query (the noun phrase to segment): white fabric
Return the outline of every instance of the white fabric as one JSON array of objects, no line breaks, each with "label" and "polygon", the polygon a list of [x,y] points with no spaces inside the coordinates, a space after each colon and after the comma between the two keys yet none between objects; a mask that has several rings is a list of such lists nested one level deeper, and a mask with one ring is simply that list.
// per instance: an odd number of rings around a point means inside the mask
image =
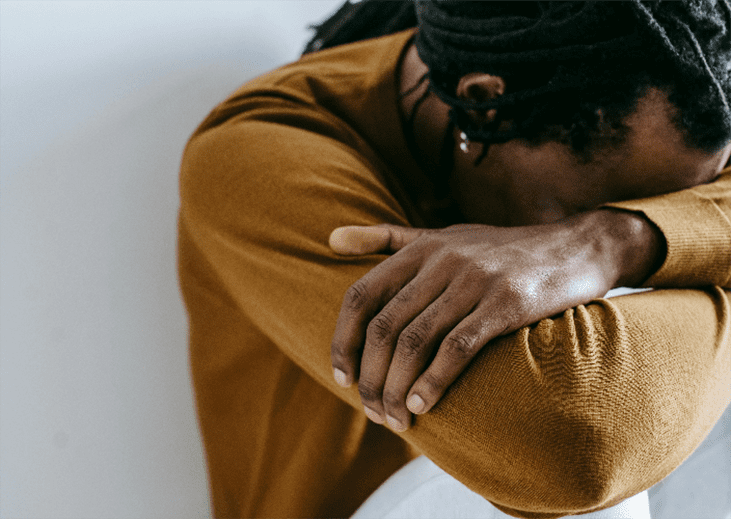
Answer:
[{"label": "white fabric", "polygon": [[[657,485],[611,508],[589,514],[566,517],[574,518],[731,518],[731,408],[730,406],[700,447],[674,472]],[[427,458],[421,456],[400,469],[366,500],[352,518],[511,518],[442,470]],[[609,298],[646,290],[621,288],[610,291],[607,295]]]},{"label": "white fabric", "polygon": [[177,280],[175,248],[179,165],[185,141],[210,110],[248,79],[296,58],[310,33],[306,27],[335,11],[343,0],[269,1],[44,1],[0,1],[0,518],[197,518],[210,516],[207,478],[190,381],[186,319]]},{"label": "white fabric", "polygon": [[[354,514],[352,518],[471,518],[504,519],[514,518],[497,509],[486,500],[443,471],[426,457],[421,456],[406,465],[382,485]],[[646,491],[614,507],[594,513],[567,518],[650,518],[649,501]]]}]

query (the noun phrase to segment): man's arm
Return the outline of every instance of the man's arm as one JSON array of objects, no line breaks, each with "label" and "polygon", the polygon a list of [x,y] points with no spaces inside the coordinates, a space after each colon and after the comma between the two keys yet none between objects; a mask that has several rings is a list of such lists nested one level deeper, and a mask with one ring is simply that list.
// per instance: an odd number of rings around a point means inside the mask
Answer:
[{"label": "man's arm", "polygon": [[609,208],[581,213],[554,223],[517,227],[497,227],[478,224],[464,224],[436,230],[386,225],[364,227],[352,226],[336,229],[328,239],[333,250],[346,256],[388,252],[391,256],[350,287],[344,298],[332,343],[331,353],[335,380],[346,388],[356,380],[366,414],[376,423],[387,423],[398,432],[409,428],[412,413],[422,414],[428,412],[489,341],[556,314],[603,297],[613,287],[637,287],[656,270],[656,259],[661,256],[662,235],[653,224],[635,213]]},{"label": "man's arm", "polygon": [[[728,292],[712,288],[705,291],[660,291],[581,306],[490,343],[435,408],[402,436],[455,477],[503,509],[541,516],[557,516],[606,507],[659,481],[693,451],[731,400],[731,323]],[[343,295],[349,286],[381,262],[381,255],[346,260],[329,251],[328,236],[335,227],[352,224],[369,225],[384,222],[407,226],[404,212],[362,157],[333,138],[270,121],[232,121],[194,137],[185,154],[182,170],[181,224],[205,257],[206,269],[212,272],[241,312],[281,350],[321,384],[357,409],[361,409],[357,389],[340,389],[331,378],[330,343]]]},{"label": "man's arm", "polygon": [[662,232],[666,245],[666,254],[660,268],[643,284],[648,287],[696,287],[710,285],[731,288],[731,167],[727,167],[714,182],[678,192],[646,199],[608,204],[609,207],[632,211],[647,218]]}]

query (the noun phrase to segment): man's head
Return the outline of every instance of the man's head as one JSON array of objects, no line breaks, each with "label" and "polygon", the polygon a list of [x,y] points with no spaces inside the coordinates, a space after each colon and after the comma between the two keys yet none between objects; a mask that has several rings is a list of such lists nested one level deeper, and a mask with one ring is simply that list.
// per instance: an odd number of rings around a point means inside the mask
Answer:
[{"label": "man's head", "polygon": [[449,118],[474,144],[467,156],[456,157],[461,209],[470,221],[511,225],[547,222],[612,201],[650,196],[687,188],[714,179],[731,137],[731,78],[728,71],[731,61],[731,10],[727,1],[701,0],[687,2],[467,2],[448,0],[416,1],[419,26],[416,43],[420,58],[429,69],[430,90],[451,108]]},{"label": "man's head", "polygon": [[[363,1],[323,23],[310,45],[325,48],[418,26],[416,44],[428,87],[415,107],[432,91],[445,103],[445,115],[474,143],[469,154],[455,157],[457,162],[481,165],[469,172],[461,193],[471,194],[471,201],[460,200],[460,210],[476,209],[471,221],[498,222],[508,214],[515,224],[545,221],[605,202],[673,191],[712,180],[731,140],[731,33],[731,8],[728,0],[566,2],[419,0],[412,2]],[[449,190],[447,171],[443,177],[434,177],[440,191]],[[431,114],[421,119],[432,124],[440,119]],[[512,200],[524,208],[508,206]]]},{"label": "man's head", "polygon": [[[636,111],[638,101],[652,89],[664,91],[675,109],[672,122],[683,135],[687,145],[710,153],[719,151],[731,138],[731,9],[728,0],[696,0],[677,2],[478,2],[435,0],[415,2],[419,28],[416,42],[421,59],[428,65],[431,89],[452,108],[451,118],[472,140],[496,144],[518,138],[533,144],[551,141],[567,144],[578,155],[588,161],[594,150],[623,143],[627,135],[626,118]],[[503,81],[503,93],[496,96],[465,95],[457,91],[465,75],[485,74]],[[483,115],[491,111],[494,117],[487,121]]]},{"label": "man's head", "polygon": [[470,221],[506,225],[525,225],[551,222],[570,215],[595,208],[608,202],[640,198],[678,191],[712,181],[727,161],[731,146],[714,154],[686,145],[685,137],[674,125],[677,109],[669,102],[667,93],[651,87],[638,100],[634,111],[625,118],[622,143],[614,146],[592,147],[591,160],[586,160],[565,144],[553,139],[533,144],[519,138],[486,146],[484,158],[476,164],[476,159],[482,155],[481,145],[470,146],[468,154],[460,154],[456,157],[457,171],[455,179],[459,186],[455,193],[463,194],[459,201],[463,213]]}]

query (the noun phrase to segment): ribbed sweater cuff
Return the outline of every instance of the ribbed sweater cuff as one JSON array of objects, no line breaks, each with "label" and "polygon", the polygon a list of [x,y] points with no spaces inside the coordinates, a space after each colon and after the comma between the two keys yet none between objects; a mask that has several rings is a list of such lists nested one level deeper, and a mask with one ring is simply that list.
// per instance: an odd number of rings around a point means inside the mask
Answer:
[{"label": "ribbed sweater cuff", "polygon": [[657,197],[608,204],[605,206],[642,213],[659,228],[664,235],[667,245],[667,255],[660,269],[645,282],[645,287],[692,287],[708,285],[717,285],[727,287],[731,284],[731,222],[718,205],[712,200],[690,190],[686,190]]}]

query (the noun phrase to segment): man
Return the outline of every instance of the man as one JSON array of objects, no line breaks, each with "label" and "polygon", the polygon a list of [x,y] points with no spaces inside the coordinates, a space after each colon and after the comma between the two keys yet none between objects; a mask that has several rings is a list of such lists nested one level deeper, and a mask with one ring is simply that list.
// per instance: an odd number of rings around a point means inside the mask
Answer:
[{"label": "man", "polygon": [[[581,306],[617,284],[664,286],[729,285],[729,173],[719,171],[729,138],[728,117],[715,90],[707,94],[727,134],[706,136],[703,124],[687,123],[704,112],[688,105],[676,119],[677,102],[658,80],[620,62],[601,41],[632,47],[663,44],[651,30],[664,17],[636,18],[646,4],[609,8],[594,4],[501,4],[505,12],[477,12],[473,18],[488,21],[503,43],[520,22],[534,28],[525,40],[553,48],[591,47],[576,64],[601,56],[605,70],[625,70],[644,87],[606,98],[613,83],[602,83],[591,111],[573,101],[579,67],[541,71],[540,80],[508,70],[483,71],[431,63],[428,77],[421,73],[431,53],[475,65],[459,48],[434,51],[441,35],[453,43],[474,28],[465,18],[476,2],[422,3],[416,55],[410,31],[320,52],[245,85],[202,123],[187,147],[181,172],[180,274],[190,318],[192,366],[216,516],[347,516],[397,468],[421,453],[504,511],[525,516],[557,516],[605,508],[658,482],[692,452],[731,400],[728,379],[731,356],[728,292],[720,288],[659,291]],[[399,251],[385,262],[377,255],[345,257],[332,252],[351,253],[349,229],[328,238],[335,227],[382,224],[397,225],[386,233],[390,248],[376,242],[359,251]],[[575,86],[556,94],[582,124],[564,120],[552,102],[516,104],[526,90],[544,94],[541,84]],[[728,62],[729,47],[704,34],[707,54]],[[404,236],[404,227],[438,228],[461,222],[470,225]],[[699,72],[712,85],[722,67]],[[422,316],[423,334],[404,335]],[[366,419],[390,422],[393,432]],[[624,204],[613,201],[664,194]],[[332,378],[330,339],[338,383]],[[568,308],[563,314],[522,327]]]}]

